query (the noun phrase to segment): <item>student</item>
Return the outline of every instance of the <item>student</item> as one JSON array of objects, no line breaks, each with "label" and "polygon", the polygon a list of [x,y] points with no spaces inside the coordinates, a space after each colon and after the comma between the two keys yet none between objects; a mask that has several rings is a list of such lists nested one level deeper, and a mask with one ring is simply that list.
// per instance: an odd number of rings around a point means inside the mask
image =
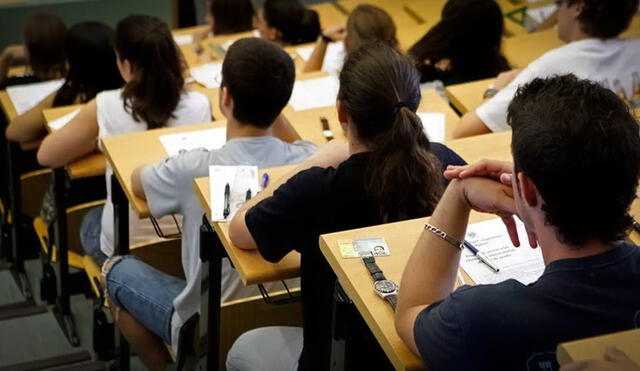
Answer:
[{"label": "student", "polygon": [[[53,167],[65,165],[98,149],[98,142],[101,138],[168,126],[187,125],[211,121],[210,105],[207,97],[200,93],[185,90],[183,65],[178,49],[166,24],[154,17],[141,15],[131,15],[120,21],[117,26],[115,47],[117,55],[116,62],[125,84],[122,89],[101,92],[91,101],[63,128],[47,136],[43,141],[38,152],[38,160],[41,165]],[[81,240],[84,250],[100,263],[113,254],[113,205],[111,201],[111,176],[113,172],[107,163],[106,179],[107,197],[105,206],[90,210],[84,218],[81,230]],[[149,220],[142,220],[130,208],[130,244],[151,240],[157,234]],[[169,220],[159,225],[167,229],[173,226]]]},{"label": "student", "polygon": [[519,245],[513,219],[514,214],[523,221],[529,232],[532,246],[539,244],[546,267],[541,277],[529,286],[512,279],[497,284],[465,286],[453,291],[460,258],[460,249],[428,229],[423,232],[404,271],[395,322],[399,335],[415,354],[420,355],[430,370],[540,370],[557,369],[556,352],[557,343],[635,328],[640,322],[640,249],[623,241],[634,220],[627,214],[635,195],[640,173],[640,137],[636,120],[616,94],[592,82],[567,75],[534,80],[520,88],[509,107],[508,121],[513,130],[512,141],[513,164],[489,161],[466,167],[449,169],[444,175],[454,177],[429,221],[431,225],[458,240],[464,238],[470,209],[497,214],[505,220],[515,245]]},{"label": "student", "polygon": [[98,22],[84,22],[74,25],[68,32],[65,42],[65,53],[67,57],[69,67],[64,84],[55,92],[48,96],[31,109],[11,121],[6,131],[6,136],[9,140],[19,142],[25,145],[43,138],[46,134],[45,121],[41,111],[48,108],[74,104],[85,103],[95,98],[100,91],[116,89],[122,86],[123,82],[115,62],[114,41],[114,31],[108,26]]},{"label": "student", "polygon": [[[318,71],[322,69],[327,48],[330,42],[343,41],[344,45],[344,50],[347,54],[364,44],[371,42],[380,41],[386,42],[393,47],[397,47],[398,43],[396,35],[396,27],[391,17],[384,10],[372,5],[361,4],[351,11],[348,17],[346,25],[341,25],[325,30],[317,39],[315,47],[309,59],[304,66],[304,72]],[[340,71],[330,71],[338,73]]]},{"label": "student", "polygon": [[[62,19],[54,14],[46,13],[38,13],[29,17],[25,25],[23,34],[25,45],[12,45],[5,48],[0,56],[0,91],[8,86],[61,78],[66,74],[64,46],[67,29]],[[9,77],[8,73],[11,66],[21,64],[27,64],[28,68],[26,75]]]},{"label": "student", "polygon": [[253,25],[254,9],[251,0],[208,0],[209,10],[207,17],[207,22],[211,28],[214,36],[232,34],[250,31],[253,29]]},{"label": "student", "polygon": [[449,0],[445,5],[442,11],[441,20],[407,51],[418,63],[422,82],[440,80],[446,85],[466,82],[493,77],[499,73],[508,70],[509,66],[507,61],[500,51],[504,27],[503,16],[499,6],[492,0]]},{"label": "student", "polygon": [[258,363],[265,370],[302,369],[329,369],[331,307],[335,276],[319,249],[318,240],[320,234],[368,226],[429,215],[437,203],[445,184],[441,174],[442,166],[464,163],[456,154],[443,145],[429,142],[416,111],[420,101],[419,75],[411,60],[383,42],[364,45],[349,55],[341,72],[337,106],[338,115],[349,144],[336,141],[322,148],[285,178],[273,183],[240,209],[230,224],[230,239],[241,249],[257,249],[266,261],[277,262],[294,249],[301,253],[302,305],[304,328],[268,328],[251,331],[241,336],[230,350],[227,360],[227,370],[245,370]]},{"label": "student", "polygon": [[569,44],[545,54],[531,63],[523,71],[508,72],[498,77],[494,87],[485,91],[485,97],[491,98],[475,110],[464,115],[454,132],[454,137],[463,137],[491,132],[508,130],[507,119],[507,108],[519,86],[537,77],[544,77],[559,74],[573,73],[580,78],[587,78],[609,87],[629,101],[634,93],[632,76],[640,74],[640,39],[619,39],[618,36],[627,29],[638,7],[638,0],[603,1],[597,0],[563,0],[558,9],[558,37]]},{"label": "student", "polygon": [[[209,165],[256,165],[261,168],[272,167],[301,162],[317,149],[311,142],[297,141],[289,144],[271,135],[275,130],[292,130],[286,120],[276,119],[290,98],[295,77],[295,68],[288,54],[270,42],[257,38],[246,38],[238,41],[230,47],[223,63],[220,102],[220,108],[227,120],[227,144],[215,151],[195,150],[138,169],[133,173],[132,182],[134,193],[147,200],[152,215],[159,217],[173,213],[183,214],[182,259],[186,281],[165,274],[132,257],[126,257],[113,263],[106,276],[107,290],[112,301],[119,309],[118,324],[140,357],[150,369],[163,369],[166,362],[163,341],[176,349],[181,325],[200,309],[200,278],[199,231],[204,211],[193,189],[193,179],[209,175]],[[222,269],[222,302],[258,295],[256,286],[245,287],[226,259]],[[163,309],[159,313],[153,306]]]},{"label": "student", "polygon": [[317,12],[306,8],[300,4],[298,0],[266,0],[263,6],[258,10],[256,20],[256,25],[261,37],[273,42],[281,46],[288,46],[314,42],[320,33],[320,27],[319,18]]}]

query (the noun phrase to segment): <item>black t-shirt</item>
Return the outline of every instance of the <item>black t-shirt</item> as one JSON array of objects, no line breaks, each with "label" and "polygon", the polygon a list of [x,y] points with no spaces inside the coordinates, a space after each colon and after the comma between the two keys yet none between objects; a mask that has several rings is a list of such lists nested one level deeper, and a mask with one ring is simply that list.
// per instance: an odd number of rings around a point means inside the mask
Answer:
[{"label": "black t-shirt", "polygon": [[[364,227],[382,223],[376,205],[366,194],[364,187],[364,178],[370,154],[362,153],[352,156],[337,168],[312,168],[301,172],[290,179],[275,191],[273,196],[252,207],[246,214],[245,220],[262,256],[268,261],[277,262],[294,249],[301,253],[301,280],[304,327],[304,348],[299,364],[299,370],[317,369],[324,370],[329,368],[332,296],[336,277],[320,250],[318,241],[321,234]],[[432,150],[443,166],[466,164],[459,156],[442,144],[432,143]],[[413,217],[423,217],[427,215],[416,215]]]},{"label": "black t-shirt", "polygon": [[538,281],[526,286],[513,279],[493,285],[464,286],[455,291],[445,299],[428,307],[420,313],[414,326],[415,342],[429,370],[508,370],[549,371],[558,369],[555,351],[558,344],[567,341],[640,327],[640,248],[624,243],[614,249],[598,255],[583,258],[558,260],[549,264]]}]

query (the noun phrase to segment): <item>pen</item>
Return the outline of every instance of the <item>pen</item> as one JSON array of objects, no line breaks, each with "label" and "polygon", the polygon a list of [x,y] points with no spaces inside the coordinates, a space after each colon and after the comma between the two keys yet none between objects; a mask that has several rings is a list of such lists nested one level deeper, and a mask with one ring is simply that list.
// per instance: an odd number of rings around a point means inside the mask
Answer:
[{"label": "pen", "polygon": [[261,187],[262,189],[266,188],[269,182],[270,178],[268,174],[269,173],[264,173],[262,177]]},{"label": "pen", "polygon": [[252,198],[252,194],[251,189],[248,189],[246,192],[245,202],[246,201],[247,201],[251,199]]},{"label": "pen", "polygon": [[328,120],[324,117],[320,116],[320,121],[322,126],[323,134],[326,140],[329,141],[334,139],[333,134],[330,128]]},{"label": "pen", "polygon": [[229,216],[230,212],[230,186],[228,182],[225,186],[224,195],[224,201],[223,218],[225,218],[225,219]]},{"label": "pen", "polygon": [[493,263],[481,252],[471,244],[465,240],[464,242],[463,240],[463,245],[469,249],[478,259],[493,271],[496,273],[500,271],[500,269]]}]

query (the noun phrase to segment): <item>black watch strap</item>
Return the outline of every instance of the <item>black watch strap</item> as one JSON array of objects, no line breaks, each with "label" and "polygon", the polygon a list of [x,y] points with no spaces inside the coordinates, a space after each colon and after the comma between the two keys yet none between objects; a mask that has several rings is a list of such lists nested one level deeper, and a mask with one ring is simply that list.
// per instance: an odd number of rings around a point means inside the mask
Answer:
[{"label": "black watch strap", "polygon": [[385,300],[390,304],[394,311],[396,310],[397,302],[397,296],[396,294],[392,294],[384,297]]},{"label": "black watch strap", "polygon": [[365,257],[364,256],[363,261],[365,265],[374,279],[374,281],[379,281],[384,280],[386,279],[382,271],[377,265],[374,257]]},{"label": "black watch strap", "polygon": [[330,37],[326,36],[323,32],[320,32],[320,36],[324,42],[329,43],[333,42],[333,41]]}]

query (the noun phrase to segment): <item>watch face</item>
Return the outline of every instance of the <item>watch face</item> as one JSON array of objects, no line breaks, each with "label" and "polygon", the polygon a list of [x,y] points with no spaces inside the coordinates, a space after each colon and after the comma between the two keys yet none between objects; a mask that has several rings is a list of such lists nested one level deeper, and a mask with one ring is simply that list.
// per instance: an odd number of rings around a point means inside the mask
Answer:
[{"label": "watch face", "polygon": [[383,294],[390,294],[396,292],[397,288],[397,286],[394,282],[387,280],[382,280],[380,281],[376,281],[374,286],[375,290]]}]

